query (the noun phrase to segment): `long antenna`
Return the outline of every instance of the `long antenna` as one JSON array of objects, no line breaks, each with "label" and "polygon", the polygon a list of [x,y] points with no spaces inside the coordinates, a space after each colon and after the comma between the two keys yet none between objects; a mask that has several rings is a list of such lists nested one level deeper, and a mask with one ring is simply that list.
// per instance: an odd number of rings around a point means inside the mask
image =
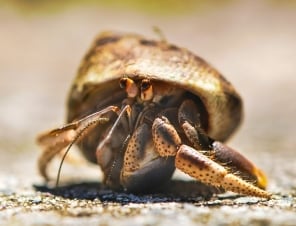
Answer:
[{"label": "long antenna", "polygon": [[55,187],[58,187],[61,173],[62,167],[63,164],[66,157],[74,143],[78,142],[77,141],[87,129],[89,129],[90,126],[98,123],[99,122],[105,122],[109,120],[108,118],[100,118],[95,120],[94,120],[89,123],[83,128],[81,130],[75,137],[71,143],[68,146],[65,152],[59,165]]}]

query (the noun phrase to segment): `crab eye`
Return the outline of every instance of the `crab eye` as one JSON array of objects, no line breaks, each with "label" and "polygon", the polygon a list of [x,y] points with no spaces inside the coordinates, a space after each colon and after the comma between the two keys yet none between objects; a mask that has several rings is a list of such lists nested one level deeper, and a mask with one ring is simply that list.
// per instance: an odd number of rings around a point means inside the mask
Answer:
[{"label": "crab eye", "polygon": [[141,90],[142,92],[148,90],[149,89],[151,85],[150,80],[146,79],[143,79],[141,83]]},{"label": "crab eye", "polygon": [[135,83],[132,79],[125,77],[124,77],[120,79],[119,84],[121,88],[125,89],[126,93],[127,93],[128,97],[134,98],[138,93],[138,89]]},{"label": "crab eye", "polygon": [[119,82],[120,88],[125,89],[127,87],[128,79],[129,78],[121,78]]},{"label": "crab eye", "polygon": [[149,79],[143,79],[141,82],[141,87],[140,85],[141,93],[141,99],[145,101],[148,101],[152,99],[153,97],[153,92],[152,85]]}]

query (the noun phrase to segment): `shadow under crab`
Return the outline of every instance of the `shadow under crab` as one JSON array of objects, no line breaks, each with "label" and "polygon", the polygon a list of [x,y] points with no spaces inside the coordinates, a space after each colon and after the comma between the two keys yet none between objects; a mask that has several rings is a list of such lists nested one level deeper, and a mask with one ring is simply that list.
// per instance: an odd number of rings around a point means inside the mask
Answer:
[{"label": "shadow under crab", "polygon": [[122,204],[133,203],[148,203],[171,202],[196,202],[208,200],[216,193],[219,193],[219,189],[205,185],[196,181],[190,181],[172,180],[163,186],[152,191],[144,193],[126,193],[122,191],[114,191],[107,188],[101,183],[97,182],[87,182],[64,185],[57,187],[50,187],[46,185],[34,185],[34,188],[38,191],[43,192],[47,192],[54,195],[60,196],[64,198],[75,199],[82,199],[91,200],[98,199],[103,202],[114,202]]}]

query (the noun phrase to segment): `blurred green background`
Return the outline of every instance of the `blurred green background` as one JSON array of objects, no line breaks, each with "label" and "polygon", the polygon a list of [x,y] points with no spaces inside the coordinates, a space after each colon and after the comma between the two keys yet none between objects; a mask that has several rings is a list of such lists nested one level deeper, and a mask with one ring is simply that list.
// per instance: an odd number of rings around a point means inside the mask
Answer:
[{"label": "blurred green background", "polygon": [[[106,7],[115,9],[122,10],[128,9],[145,13],[165,15],[173,15],[189,13],[196,12],[196,10],[202,10],[200,11],[208,10],[212,7],[218,7],[223,5],[228,4],[239,2],[238,0],[167,0],[152,0],[148,1],[142,0],[73,0],[61,0],[63,1],[55,0],[9,0],[11,1],[4,0],[0,0],[0,6],[10,7],[15,9],[22,13],[27,14],[34,15],[39,14],[60,12],[67,9],[75,7],[87,6],[98,7]],[[292,7],[296,5],[295,0],[265,0],[266,4],[271,4],[279,6],[287,6]]]},{"label": "blurred green background", "polygon": [[143,13],[162,14],[169,15],[173,15],[185,13],[189,13],[202,8],[212,6],[222,5],[231,2],[231,0],[222,0],[218,1],[212,0],[182,0],[184,1],[176,0],[152,0],[148,1],[142,0],[122,0],[124,1],[116,0],[65,0],[61,1],[57,0],[13,0],[9,1],[1,0],[0,3],[2,5],[14,8],[23,13],[30,14],[50,13],[55,12],[60,12],[60,11],[75,7],[87,6],[98,7],[106,7],[115,9],[120,10],[131,9],[129,10],[139,11]]}]

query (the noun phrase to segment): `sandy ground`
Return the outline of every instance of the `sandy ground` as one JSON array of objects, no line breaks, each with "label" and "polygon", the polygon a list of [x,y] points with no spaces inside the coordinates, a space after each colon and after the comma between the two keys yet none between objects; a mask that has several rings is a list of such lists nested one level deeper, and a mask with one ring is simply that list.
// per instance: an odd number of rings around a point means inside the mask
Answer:
[{"label": "sandy ground", "polygon": [[[172,17],[164,17],[133,12],[98,8],[74,8],[61,13],[39,16],[26,17],[7,9],[0,9],[0,129],[0,149],[1,153],[0,168],[0,225],[182,225],[296,225],[296,167],[295,138],[296,56],[296,7],[280,6],[260,1],[241,1],[236,3],[187,15]],[[177,187],[178,193],[166,191],[156,195],[137,196],[126,194],[119,194],[106,190],[100,190],[100,184],[74,185],[56,193],[42,186],[43,182],[36,169],[36,163],[40,150],[35,144],[35,137],[39,132],[62,124],[65,112],[64,106],[66,95],[81,58],[97,33],[106,29],[136,32],[156,38],[151,28],[155,25],[160,27],[170,42],[186,47],[209,61],[217,68],[233,83],[244,99],[245,111],[245,120],[240,130],[228,144],[240,150],[265,171],[269,178],[269,190],[275,194],[272,200],[268,201],[250,197],[242,197],[231,194],[214,195],[209,201],[198,196],[204,191],[194,191],[194,184],[185,189],[188,194]],[[78,182],[93,181],[102,176],[95,166],[83,165],[66,165],[63,175],[66,180]],[[58,165],[53,164],[52,171],[54,176]],[[188,183],[180,182],[182,186]]]}]

